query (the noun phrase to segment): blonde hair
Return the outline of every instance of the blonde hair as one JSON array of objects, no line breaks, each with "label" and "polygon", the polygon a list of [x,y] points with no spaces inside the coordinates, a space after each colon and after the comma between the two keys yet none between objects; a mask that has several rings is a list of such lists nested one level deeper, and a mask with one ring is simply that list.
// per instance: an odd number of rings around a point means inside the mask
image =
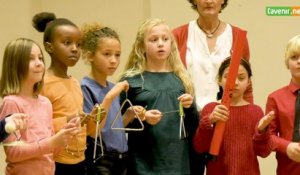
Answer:
[{"label": "blonde hair", "polygon": [[[154,27],[160,25],[165,25],[169,28],[165,21],[161,19],[153,18],[146,20],[139,28],[136,37],[136,39],[134,43],[128,59],[123,73],[120,78],[127,77],[131,77],[138,74],[142,74],[145,70],[146,66],[146,60],[144,46],[144,42],[147,32],[153,28]],[[182,82],[185,88],[186,92],[191,94],[194,95],[194,92],[192,83],[190,77],[183,64],[181,61],[176,42],[170,30],[171,29],[169,29],[171,40],[171,52],[167,59],[170,67],[174,73]]]},{"label": "blonde hair", "polygon": [[288,63],[290,58],[292,58],[294,56],[300,56],[300,35],[297,35],[295,36],[289,40],[286,47],[285,56],[285,63],[287,68],[289,68],[289,63]]},{"label": "blonde hair", "polygon": [[108,27],[105,27],[101,25],[98,23],[93,23],[89,24],[84,24],[81,29],[82,37],[82,46],[81,44],[82,52],[82,58],[86,64],[87,62],[88,64],[88,55],[90,54],[94,54],[96,51],[101,40],[101,39],[106,38],[112,38],[118,40],[120,43],[120,39],[119,36],[116,31]]},{"label": "blonde hair", "polygon": [[[40,47],[37,43],[30,39],[23,38],[19,38],[14,40],[7,44],[4,54],[3,59],[2,68],[2,72],[0,82],[0,97],[4,97],[8,95],[15,95],[21,92],[21,84],[23,80],[27,78],[29,70],[29,66],[31,51],[33,45],[37,45],[42,53],[42,51]],[[41,81],[36,83],[33,88],[34,93],[37,94],[39,93],[43,85],[43,78]],[[42,55],[42,62],[44,63],[44,58]]]}]

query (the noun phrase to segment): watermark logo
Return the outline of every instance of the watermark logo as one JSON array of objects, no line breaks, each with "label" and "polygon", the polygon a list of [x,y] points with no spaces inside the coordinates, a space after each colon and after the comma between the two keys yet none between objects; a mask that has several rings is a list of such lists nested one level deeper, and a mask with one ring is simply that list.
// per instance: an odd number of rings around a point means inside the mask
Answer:
[{"label": "watermark logo", "polygon": [[300,6],[288,7],[290,6],[267,6],[266,9],[266,15],[269,16],[300,16]]}]

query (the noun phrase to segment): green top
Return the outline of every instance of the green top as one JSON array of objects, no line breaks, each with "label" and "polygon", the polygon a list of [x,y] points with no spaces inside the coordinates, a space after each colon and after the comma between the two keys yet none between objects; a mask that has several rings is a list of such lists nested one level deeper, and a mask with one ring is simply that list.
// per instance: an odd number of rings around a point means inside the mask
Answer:
[{"label": "green top", "polygon": [[[180,139],[179,128],[180,130],[179,101],[176,99],[181,95],[185,93],[184,87],[180,79],[172,72],[157,73],[151,72],[145,72],[141,75],[137,75],[133,77],[129,77],[123,78],[129,82],[130,87],[127,96],[133,105],[140,105],[146,107],[147,110],[152,109],[157,109],[163,113],[166,112],[171,112],[164,115],[159,123],[155,125],[150,125],[144,122],[145,128],[142,132],[128,132],[128,138],[129,152],[133,157],[133,161],[131,165],[132,170],[129,167],[129,174],[141,174],[145,175],[152,174],[169,174],[175,175],[190,174],[189,155],[190,144],[188,140],[191,139]],[[191,136],[198,124],[198,116],[194,103],[190,109],[184,109],[185,115],[184,120],[185,127],[188,135]],[[138,121],[134,121],[127,127],[136,127],[140,128]],[[121,94],[121,102],[126,98],[125,94]]]}]

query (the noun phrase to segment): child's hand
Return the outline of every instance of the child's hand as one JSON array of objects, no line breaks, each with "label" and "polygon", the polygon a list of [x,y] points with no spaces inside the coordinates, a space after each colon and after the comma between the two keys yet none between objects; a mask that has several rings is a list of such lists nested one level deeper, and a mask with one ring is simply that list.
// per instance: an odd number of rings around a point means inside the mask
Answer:
[{"label": "child's hand", "polygon": [[121,82],[116,83],[114,87],[106,94],[104,99],[108,99],[106,100],[111,101],[118,96],[119,96],[122,91],[123,91],[127,92],[129,88],[129,85],[127,81],[126,80]]},{"label": "child's hand", "polygon": [[162,114],[159,110],[153,109],[151,110],[149,110],[145,112],[145,118],[147,123],[153,125],[157,124],[161,119],[162,118]]},{"label": "child's hand", "polygon": [[119,94],[120,93],[123,91],[127,92],[129,88],[129,85],[127,81],[125,79],[124,81],[116,83],[114,88],[112,90],[115,88],[119,90]]},{"label": "child's hand", "polygon": [[51,143],[53,147],[62,147],[66,146],[71,139],[77,135],[80,131],[80,118],[78,117],[76,117],[72,119],[63,127],[65,128],[62,129],[53,136],[50,139]]},{"label": "child's hand", "polygon": [[289,142],[286,152],[288,157],[292,160],[296,162],[300,162],[300,148],[299,143],[295,142],[291,142],[290,144]]},{"label": "child's hand", "polygon": [[11,133],[15,131],[15,130],[24,129],[25,129],[27,124],[28,116],[27,114],[19,113],[15,113],[10,116],[5,118],[6,123],[5,127],[5,131],[8,133]]},{"label": "child's hand", "polygon": [[191,104],[192,106],[193,100],[194,99],[192,95],[188,94],[184,94],[180,96],[179,95],[178,100],[182,102],[182,106],[185,108],[190,108]]},{"label": "child's hand", "polygon": [[131,122],[136,116],[136,115],[142,120],[140,121],[145,121],[146,117],[145,116],[146,109],[142,106],[131,106],[133,107],[129,107],[126,111],[126,117],[127,115],[130,119]]},{"label": "child's hand", "polygon": [[79,116],[77,117],[76,117],[70,120],[64,127],[64,129],[72,128],[77,127],[80,131],[81,122],[79,121],[81,121]]},{"label": "child's hand", "polygon": [[226,122],[227,121],[229,116],[229,112],[226,106],[224,105],[217,105],[212,112],[209,117],[209,118],[212,124],[213,123],[220,121]]},{"label": "child's hand", "polygon": [[257,127],[258,131],[262,133],[266,131],[268,126],[273,119],[275,118],[274,111],[270,111],[269,113],[259,120],[258,125]]},{"label": "child's hand", "polygon": [[73,118],[82,117],[82,113],[81,115],[78,111],[77,113],[67,116],[67,122],[71,121]]},{"label": "child's hand", "polygon": [[91,113],[88,115],[92,116],[89,118],[92,118],[94,123],[97,121],[98,113],[99,111],[100,113],[100,122],[99,120],[100,124],[103,120],[107,115],[106,116],[107,112],[106,109],[105,109],[100,105],[102,104],[98,105],[100,104],[96,104],[93,109]]}]

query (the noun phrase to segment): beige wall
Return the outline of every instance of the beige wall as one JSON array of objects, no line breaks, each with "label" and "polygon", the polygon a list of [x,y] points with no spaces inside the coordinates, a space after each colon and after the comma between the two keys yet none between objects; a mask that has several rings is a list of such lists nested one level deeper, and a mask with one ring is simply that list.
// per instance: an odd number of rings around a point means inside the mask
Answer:
[{"label": "beige wall", "polygon": [[[41,11],[50,11],[55,13],[59,17],[69,18],[79,26],[86,22],[91,22],[98,21],[115,29],[120,35],[122,42],[122,61],[117,73],[121,71],[130,50],[136,34],[137,29],[141,22],[148,17],[159,17],[165,19],[172,28],[187,22],[196,18],[197,14],[190,7],[186,0],[131,0],[127,1],[115,0],[90,0],[86,1],[80,0],[21,0],[0,0],[0,19],[1,23],[0,42],[0,57],[2,62],[3,51],[5,46],[9,41],[19,37],[28,37],[33,39],[41,44],[42,38],[42,34],[35,31],[31,26],[31,19],[33,15]],[[265,6],[295,6],[299,4],[298,0],[261,0],[257,1],[241,0],[230,0],[227,8],[222,12],[221,16],[222,20],[237,26],[247,29],[249,42],[251,51],[251,61],[254,74],[253,81],[255,102],[264,109],[266,98],[270,92],[288,83],[290,76],[283,63],[284,50],[286,43],[292,36],[300,33],[299,17],[274,17],[266,16],[265,11]],[[276,162],[273,155],[265,159],[260,159],[262,174],[275,174]],[[75,67],[70,69],[70,73],[75,77],[80,79],[87,73],[89,68],[80,61]],[[3,172],[5,165],[4,159],[5,155],[1,151],[0,158],[0,172]],[[115,76],[110,78],[115,81]],[[48,58],[47,63],[50,63]]]}]

